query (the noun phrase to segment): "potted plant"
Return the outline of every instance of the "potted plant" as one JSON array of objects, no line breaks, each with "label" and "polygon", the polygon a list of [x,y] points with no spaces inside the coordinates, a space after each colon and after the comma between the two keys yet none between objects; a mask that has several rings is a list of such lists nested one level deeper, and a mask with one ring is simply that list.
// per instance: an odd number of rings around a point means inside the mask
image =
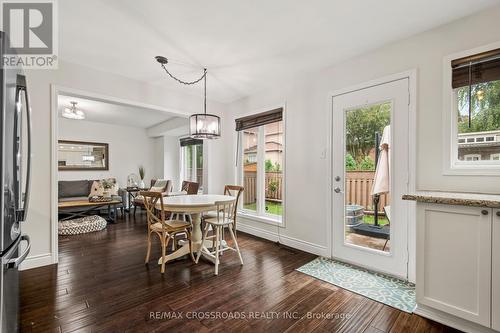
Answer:
[{"label": "potted plant", "polygon": [[142,189],[146,188],[145,181],[144,183],[145,174],[145,170],[144,166],[140,165],[138,171],[139,171],[139,175],[140,179],[139,188]]}]

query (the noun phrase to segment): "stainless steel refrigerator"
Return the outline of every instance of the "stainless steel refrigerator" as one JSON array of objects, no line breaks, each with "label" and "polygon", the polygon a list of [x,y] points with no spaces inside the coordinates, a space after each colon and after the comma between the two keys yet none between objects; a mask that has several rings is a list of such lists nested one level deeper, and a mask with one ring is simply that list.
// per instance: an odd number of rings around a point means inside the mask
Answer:
[{"label": "stainless steel refrigerator", "polygon": [[[30,178],[31,130],[30,110],[26,78],[21,69],[14,69],[4,68],[0,64],[0,104],[1,108],[0,127],[1,174],[0,217],[0,253],[1,257],[0,320],[2,333],[11,333],[19,331],[19,278],[18,267],[28,254],[31,246],[29,237],[22,233],[22,222],[25,221],[29,198]],[[0,31],[0,55],[3,63],[4,51],[8,41],[7,35]]]}]

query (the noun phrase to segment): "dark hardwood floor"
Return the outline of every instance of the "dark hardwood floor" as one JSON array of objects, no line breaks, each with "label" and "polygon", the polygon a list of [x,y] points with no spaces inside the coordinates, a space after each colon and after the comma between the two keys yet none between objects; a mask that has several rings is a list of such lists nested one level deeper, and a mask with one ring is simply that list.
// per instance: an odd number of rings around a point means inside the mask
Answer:
[{"label": "dark hardwood floor", "polygon": [[[59,264],[21,272],[21,318],[22,332],[219,332],[418,332],[455,332],[457,331],[418,316],[405,313],[295,271],[300,266],[314,259],[314,255],[286,248],[242,233],[238,234],[245,265],[240,266],[236,253],[227,252],[223,255],[219,276],[213,276],[213,266],[205,262],[195,265],[189,260],[181,260],[167,264],[165,274],[161,276],[159,267],[154,260],[144,266],[146,227],[144,216],[139,214],[137,218],[121,219],[118,224],[108,226],[104,231],[84,235],[59,237]],[[152,259],[160,256],[158,242],[154,242]],[[307,313],[315,314],[312,319]]]}]

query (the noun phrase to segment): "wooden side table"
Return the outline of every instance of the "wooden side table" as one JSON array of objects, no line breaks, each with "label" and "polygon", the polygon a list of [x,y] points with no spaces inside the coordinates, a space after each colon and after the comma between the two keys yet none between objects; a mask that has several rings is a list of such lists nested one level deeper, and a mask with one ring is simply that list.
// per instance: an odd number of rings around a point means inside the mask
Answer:
[{"label": "wooden side table", "polygon": [[129,187],[121,189],[127,192],[127,200],[128,202],[126,208],[126,210],[129,214],[130,212],[130,211],[133,207],[133,202],[134,200],[137,196],[140,191],[146,191],[150,189],[143,189],[136,187]]}]

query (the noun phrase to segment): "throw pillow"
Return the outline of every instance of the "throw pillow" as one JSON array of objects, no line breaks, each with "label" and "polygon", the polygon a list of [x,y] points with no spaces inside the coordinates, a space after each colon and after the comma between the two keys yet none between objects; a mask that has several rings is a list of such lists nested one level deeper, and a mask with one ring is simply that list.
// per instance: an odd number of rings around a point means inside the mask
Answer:
[{"label": "throw pillow", "polygon": [[110,189],[109,190],[112,196],[116,196],[118,195],[118,191],[119,187],[117,182],[116,179],[117,178],[109,178],[108,180],[112,182],[114,184],[112,188]]},{"label": "throw pillow", "polygon": [[118,194],[118,185],[115,178],[108,178],[100,181],[102,187],[102,181],[106,181],[108,183],[114,184],[109,188],[104,191],[110,192],[108,193],[113,196],[117,196]]},{"label": "throw pillow", "polygon": [[90,198],[96,196],[103,196],[104,189],[101,184],[100,181],[94,181],[92,184],[89,196]]},{"label": "throw pillow", "polygon": [[150,191],[153,192],[163,192],[166,186],[168,181],[166,180],[156,180],[156,181],[152,187],[151,187]]}]

